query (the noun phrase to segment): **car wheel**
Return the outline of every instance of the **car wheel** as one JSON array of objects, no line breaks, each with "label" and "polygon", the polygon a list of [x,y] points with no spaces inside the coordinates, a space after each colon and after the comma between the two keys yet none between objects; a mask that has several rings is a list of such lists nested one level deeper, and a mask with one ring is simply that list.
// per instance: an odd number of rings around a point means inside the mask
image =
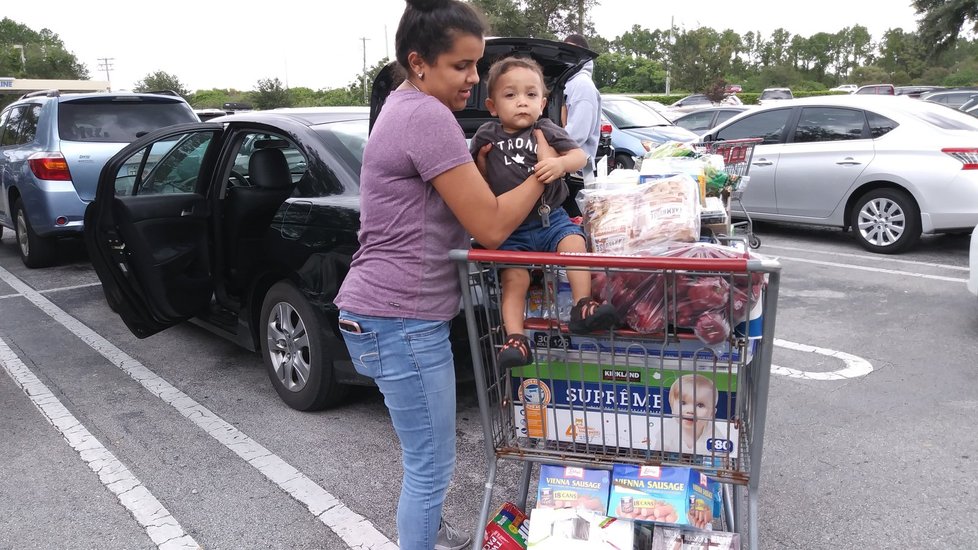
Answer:
[{"label": "car wheel", "polygon": [[905,191],[883,188],[869,191],[859,199],[853,207],[852,222],[857,240],[863,247],[872,252],[886,254],[893,254],[903,252],[919,240],[921,233],[920,217],[917,205]]},{"label": "car wheel", "polygon": [[22,261],[28,268],[39,268],[52,264],[54,257],[54,244],[53,239],[41,237],[34,233],[21,201],[19,198],[14,205],[14,223],[16,240]]},{"label": "car wheel", "polygon": [[624,153],[620,153],[615,155],[615,169],[630,169],[634,168],[635,163],[633,158],[629,155]]},{"label": "car wheel", "polygon": [[345,395],[348,387],[335,382],[332,360],[328,353],[322,316],[293,284],[286,282],[278,282],[270,288],[263,301],[260,320],[260,337],[262,354],[270,380],[283,401],[292,408],[303,411],[319,410],[339,403]]}]

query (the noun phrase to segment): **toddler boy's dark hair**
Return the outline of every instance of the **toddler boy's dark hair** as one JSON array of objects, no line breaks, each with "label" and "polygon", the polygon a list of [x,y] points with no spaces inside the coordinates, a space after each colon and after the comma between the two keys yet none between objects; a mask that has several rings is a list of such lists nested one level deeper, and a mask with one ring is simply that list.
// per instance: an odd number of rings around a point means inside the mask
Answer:
[{"label": "toddler boy's dark hair", "polygon": [[550,92],[547,88],[541,67],[534,59],[523,57],[512,56],[500,59],[493,63],[488,72],[487,79],[487,92],[489,97],[492,97],[494,87],[500,77],[513,68],[525,68],[535,72],[539,76],[544,88],[542,91],[545,96]]}]

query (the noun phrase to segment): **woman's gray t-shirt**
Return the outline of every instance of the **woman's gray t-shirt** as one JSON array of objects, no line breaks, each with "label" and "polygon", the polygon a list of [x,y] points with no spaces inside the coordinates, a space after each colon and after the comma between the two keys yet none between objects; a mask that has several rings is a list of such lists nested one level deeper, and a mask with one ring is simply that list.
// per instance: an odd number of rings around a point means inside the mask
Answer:
[{"label": "woman's gray t-shirt", "polygon": [[461,298],[457,266],[448,257],[449,249],[468,248],[467,233],[429,181],[446,171],[473,160],[467,148],[464,133],[450,110],[435,98],[418,91],[404,90],[391,93],[376,121],[364,150],[360,181],[360,249],[354,254],[350,270],[334,303],[341,308],[357,314],[430,320],[449,320],[458,314]]}]

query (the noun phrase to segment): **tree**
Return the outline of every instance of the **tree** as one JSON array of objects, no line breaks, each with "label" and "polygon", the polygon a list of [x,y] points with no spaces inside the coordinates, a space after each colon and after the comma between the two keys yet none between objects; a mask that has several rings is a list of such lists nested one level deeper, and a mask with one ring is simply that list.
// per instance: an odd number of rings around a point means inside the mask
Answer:
[{"label": "tree", "polygon": [[[369,92],[378,74],[384,67],[390,63],[389,58],[385,57],[367,70],[366,75],[366,79],[364,79],[364,73],[360,73],[353,82],[350,83],[346,89],[352,102],[348,105],[367,105],[369,100]],[[366,81],[367,90],[364,90],[364,81]]]},{"label": "tree", "polygon": [[257,83],[257,89],[252,94],[252,98],[255,108],[261,110],[292,106],[290,95],[278,78],[271,79],[260,79]]},{"label": "tree", "polygon": [[156,72],[148,74],[141,80],[136,82],[133,87],[133,91],[140,92],[169,90],[175,92],[185,99],[189,99],[191,95],[190,91],[186,89],[177,77],[163,71],[156,71]]},{"label": "tree", "polygon": [[931,45],[930,55],[931,59],[935,59],[941,54],[952,48],[957,40],[963,28],[970,22],[973,31],[978,33],[978,3],[974,0],[913,0],[912,4],[917,14],[923,16],[918,22],[918,33],[923,43]]},{"label": "tree", "polygon": [[59,36],[46,28],[37,32],[6,17],[0,20],[0,74],[21,78],[82,80],[90,78],[87,68],[77,60],[75,56],[66,50]]},{"label": "tree", "polygon": [[492,28],[492,33],[499,36],[513,36],[560,39],[571,33],[579,33],[586,36],[594,34],[593,25],[588,14],[595,4],[597,0],[472,0],[473,4],[485,14]]}]

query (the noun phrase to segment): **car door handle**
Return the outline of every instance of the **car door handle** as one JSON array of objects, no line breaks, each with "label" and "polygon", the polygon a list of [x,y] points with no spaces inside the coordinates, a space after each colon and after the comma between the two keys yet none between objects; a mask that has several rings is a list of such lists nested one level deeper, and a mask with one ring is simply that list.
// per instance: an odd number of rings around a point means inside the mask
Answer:
[{"label": "car door handle", "polygon": [[752,165],[753,164],[759,166],[768,166],[773,165],[773,162],[767,160],[763,158],[753,161]]},{"label": "car door handle", "polygon": [[189,216],[193,215],[194,211],[193,208],[189,208],[191,209],[185,209],[181,211],[180,216],[183,217]]},{"label": "car door handle", "polygon": [[847,166],[858,165],[862,164],[861,162],[857,161],[851,157],[846,157],[844,160],[836,162],[837,165]]}]

